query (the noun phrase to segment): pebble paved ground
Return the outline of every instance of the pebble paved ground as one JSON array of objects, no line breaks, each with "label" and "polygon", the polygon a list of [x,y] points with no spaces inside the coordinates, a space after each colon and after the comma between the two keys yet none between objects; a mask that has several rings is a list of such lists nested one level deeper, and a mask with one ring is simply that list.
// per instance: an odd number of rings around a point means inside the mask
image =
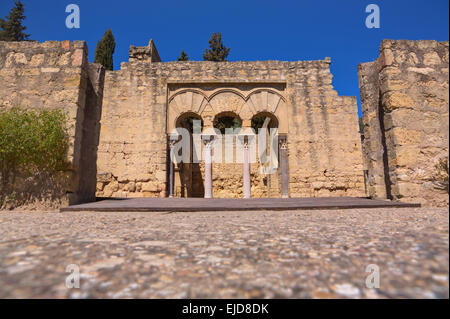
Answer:
[{"label": "pebble paved ground", "polygon": [[[271,212],[267,211],[231,212],[152,213],[138,212],[65,212],[0,212],[0,298],[255,298],[449,298],[449,209],[403,208],[399,209],[369,209]],[[80,289],[66,289],[66,267],[71,264],[79,265],[81,275]],[[377,264],[380,272],[380,289],[366,289],[366,265]]]}]

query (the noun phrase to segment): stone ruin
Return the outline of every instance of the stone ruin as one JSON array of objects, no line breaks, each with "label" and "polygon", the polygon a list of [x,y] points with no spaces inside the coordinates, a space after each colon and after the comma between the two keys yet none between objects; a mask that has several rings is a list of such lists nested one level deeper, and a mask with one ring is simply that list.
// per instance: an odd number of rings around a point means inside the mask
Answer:
[{"label": "stone ruin", "polygon": [[[311,197],[352,196],[399,200],[433,206],[448,206],[448,194],[435,188],[433,182],[436,162],[448,155],[448,69],[448,42],[392,40],[383,40],[379,58],[374,62],[359,64],[358,69],[363,115],[363,139],[359,127],[356,97],[339,95],[332,86],[331,59],[308,61],[205,62],[201,61],[162,62],[152,40],[147,47],[130,47],[129,60],[116,71],[104,71],[102,67],[88,62],[86,42],[0,42],[0,108],[12,107],[64,109],[69,117],[70,151],[68,155],[71,165],[62,205],[91,201],[98,197],[203,197],[210,193],[213,197],[232,198],[247,196],[243,185],[247,183],[252,197]],[[273,174],[261,173],[262,162],[249,165],[245,163],[173,163],[170,156],[170,133],[193,118],[201,120],[204,128],[213,128],[216,120],[224,116],[231,116],[239,120],[243,129],[250,128],[254,119],[261,116],[271,119],[271,125],[278,130],[278,166]],[[200,152],[208,151],[206,143]]]}]

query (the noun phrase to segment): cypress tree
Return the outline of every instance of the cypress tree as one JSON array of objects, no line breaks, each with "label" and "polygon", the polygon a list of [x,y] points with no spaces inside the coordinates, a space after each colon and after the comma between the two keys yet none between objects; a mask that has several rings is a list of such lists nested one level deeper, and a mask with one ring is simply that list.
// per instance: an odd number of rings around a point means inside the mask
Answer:
[{"label": "cypress tree", "polygon": [[105,33],[103,37],[97,44],[95,51],[94,63],[98,63],[104,66],[105,70],[113,70],[113,56],[115,49],[115,45],[116,45],[114,37],[110,28]]},{"label": "cypress tree", "polygon": [[185,50],[182,50],[180,55],[177,60],[178,61],[188,61],[189,59],[188,55],[183,51]]},{"label": "cypress tree", "polygon": [[229,53],[230,49],[231,48],[226,48],[222,42],[221,34],[220,32],[218,33],[214,33],[211,37],[209,41],[209,43],[210,49],[205,49],[205,53],[203,55],[203,59],[206,61],[217,61],[215,62],[225,61]]},{"label": "cypress tree", "polygon": [[29,34],[22,32],[27,28],[21,24],[25,18],[24,13],[24,5],[19,1],[15,1],[15,7],[12,8],[8,16],[4,19],[0,19],[0,41],[23,41],[29,39]]}]

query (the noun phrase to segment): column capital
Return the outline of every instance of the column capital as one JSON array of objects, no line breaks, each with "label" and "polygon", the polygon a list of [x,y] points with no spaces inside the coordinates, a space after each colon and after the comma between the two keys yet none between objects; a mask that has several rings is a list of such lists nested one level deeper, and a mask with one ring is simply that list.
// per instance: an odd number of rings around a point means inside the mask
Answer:
[{"label": "column capital", "polygon": [[170,149],[173,149],[175,145],[177,142],[177,140],[174,140],[170,139],[169,141],[169,145]]},{"label": "column capital", "polygon": [[211,148],[215,141],[214,140],[214,139],[207,140],[203,139],[202,138],[203,145],[204,143],[205,148]]},{"label": "column capital", "polygon": [[288,148],[287,140],[285,139],[280,139],[279,141],[280,149],[287,150]]},{"label": "column capital", "polygon": [[182,135],[176,132],[172,132],[174,133],[170,133],[167,135],[168,141],[169,146],[172,147],[176,144],[175,143],[179,141]]},{"label": "column capital", "polygon": [[251,198],[251,184],[250,169],[249,156],[249,152],[248,141],[244,141],[244,147],[243,154],[244,152],[243,171],[243,198]]}]

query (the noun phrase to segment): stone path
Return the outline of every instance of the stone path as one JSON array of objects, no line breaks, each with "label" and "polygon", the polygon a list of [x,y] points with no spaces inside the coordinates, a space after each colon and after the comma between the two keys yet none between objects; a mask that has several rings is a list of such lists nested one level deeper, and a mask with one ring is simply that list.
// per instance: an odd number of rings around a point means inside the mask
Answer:
[{"label": "stone path", "polygon": [[[0,212],[0,298],[230,298],[449,298],[449,218],[448,209],[405,208],[375,209],[272,211],[164,213],[122,212]],[[79,265],[81,275],[81,289],[66,289],[66,267],[71,264]],[[366,289],[366,266],[376,264],[380,271],[380,289]]]},{"label": "stone path", "polygon": [[233,199],[215,198],[210,199],[198,198],[139,198],[107,199],[95,202],[71,206],[62,208],[61,211],[165,211],[231,211],[260,210],[288,210],[311,209],[333,209],[364,208],[399,207],[420,207],[420,204],[398,202],[383,200],[375,200],[366,198],[348,197],[326,197],[316,198],[269,198]]}]

